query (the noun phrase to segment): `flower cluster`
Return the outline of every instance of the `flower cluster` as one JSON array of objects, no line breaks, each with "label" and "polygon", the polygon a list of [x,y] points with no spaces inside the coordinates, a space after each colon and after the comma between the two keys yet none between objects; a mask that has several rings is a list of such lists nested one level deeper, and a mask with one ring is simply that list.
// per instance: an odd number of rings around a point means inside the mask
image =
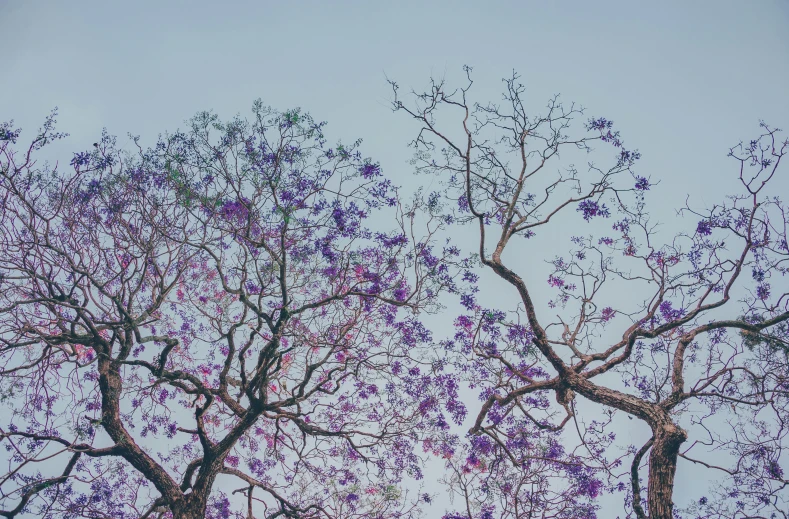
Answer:
[{"label": "flower cluster", "polygon": [[583,219],[590,222],[593,217],[601,216],[606,218],[610,217],[610,211],[604,204],[600,204],[596,201],[589,199],[587,199],[582,201],[578,204],[577,211],[582,213]]}]

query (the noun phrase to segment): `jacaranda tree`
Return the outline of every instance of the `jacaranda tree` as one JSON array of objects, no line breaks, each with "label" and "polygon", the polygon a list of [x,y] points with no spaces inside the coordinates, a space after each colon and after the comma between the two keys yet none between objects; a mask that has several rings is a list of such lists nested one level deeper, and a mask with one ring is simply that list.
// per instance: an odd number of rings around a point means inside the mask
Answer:
[{"label": "jacaranda tree", "polygon": [[[0,516],[10,518],[402,518],[416,517],[434,496],[417,489],[427,454],[445,464],[439,478],[454,499],[445,519],[592,519],[616,514],[639,519],[785,517],[789,506],[784,449],[789,417],[789,214],[772,188],[789,143],[765,123],[758,137],[729,150],[739,191],[703,210],[689,202],[676,222],[660,227],[646,209],[655,180],[638,174],[639,153],[626,148],[613,123],[553,98],[541,114],[528,111],[517,76],[506,79],[503,103],[472,103],[470,68],[466,83],[455,91],[440,80],[406,101],[394,87],[394,109],[419,124],[413,163],[434,190],[402,200],[378,164],[360,155],[360,143],[328,145],[322,125],[298,110],[277,112],[255,103],[251,118],[222,122],[209,112],[196,115],[187,131],[164,135],[153,147],[122,150],[108,134],[65,166],[41,164],[45,146],[58,138],[53,114],[29,145],[16,148],[21,134],[10,122],[0,125],[0,440],[4,448],[0,478]],[[674,506],[676,473],[715,482],[681,492],[690,499]],[[632,428],[646,433],[643,444],[628,445],[620,432]],[[448,337],[435,336],[443,320],[455,329]],[[480,398],[468,414],[460,395]]]},{"label": "jacaranda tree", "polygon": [[[772,187],[789,144],[775,129],[763,123],[756,139],[731,147],[732,179],[739,179],[739,191],[703,210],[684,207],[682,222],[692,224],[685,230],[657,226],[646,211],[652,179],[637,174],[638,152],[627,149],[610,120],[585,116],[581,108],[552,99],[545,110],[535,114],[525,105],[517,74],[507,80],[502,102],[482,105],[471,101],[471,70],[466,67],[467,81],[456,90],[435,79],[428,90],[403,98],[394,82],[394,110],[414,120],[420,129],[413,143],[417,171],[438,176],[445,219],[475,227],[477,253],[491,291],[510,290],[514,304],[496,309],[483,304],[485,292],[462,294],[463,313],[455,318],[457,333],[442,344],[458,373],[479,390],[482,403],[472,420],[467,444],[449,454],[445,480],[459,501],[445,519],[540,518],[596,518],[596,498],[607,491],[625,493],[626,516],[641,519],[787,517],[789,481],[783,471],[789,416],[789,252],[787,236],[789,212]],[[698,494],[680,510],[672,505],[677,468],[718,481],[708,496],[703,483],[685,491]],[[641,421],[652,433],[644,444],[617,451],[616,432]],[[548,252],[559,245],[565,252],[553,256]]]},{"label": "jacaranda tree", "polygon": [[196,115],[187,131],[162,136],[154,147],[125,153],[107,133],[88,151],[75,154],[68,167],[40,165],[41,148],[65,135],[55,132],[54,112],[28,147],[14,149],[21,133],[10,122],[0,126],[0,387],[3,404],[0,437],[4,450],[0,517],[101,518],[407,517],[427,495],[409,497],[401,482],[405,474],[420,478],[419,452],[413,449],[425,438],[437,443],[452,420],[460,424],[465,411],[457,399],[458,381],[425,346],[431,337],[417,316],[438,307],[440,293],[458,291],[453,276],[462,265],[455,248],[432,243],[441,222],[417,199],[404,205],[376,163],[360,156],[359,144],[328,146],[320,124],[298,110],[280,113],[255,104],[251,120],[236,118],[224,124],[208,112]]}]

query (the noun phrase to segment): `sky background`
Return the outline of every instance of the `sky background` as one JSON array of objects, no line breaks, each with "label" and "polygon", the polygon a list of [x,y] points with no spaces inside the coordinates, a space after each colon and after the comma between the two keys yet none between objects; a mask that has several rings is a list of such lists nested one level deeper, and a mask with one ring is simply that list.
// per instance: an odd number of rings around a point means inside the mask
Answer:
[{"label": "sky background", "polygon": [[[628,148],[642,152],[637,172],[661,183],[650,190],[654,213],[668,221],[687,196],[699,206],[709,205],[735,188],[736,170],[726,154],[729,147],[759,135],[759,119],[777,127],[789,127],[789,0],[618,2],[405,2],[159,2],[58,2],[0,0],[0,32],[3,42],[0,64],[0,120],[14,119],[29,139],[53,106],[59,106],[59,130],[71,133],[70,139],[52,148],[65,166],[74,151],[88,150],[104,127],[122,139],[128,133],[142,136],[143,144],[153,144],[159,133],[185,127],[184,120],[200,110],[211,109],[224,118],[248,113],[254,98],[280,110],[298,106],[329,123],[327,135],[349,141],[364,137],[363,153],[381,162],[386,175],[410,189],[426,180],[412,176],[406,144],[416,127],[401,114],[391,114],[388,76],[407,90],[426,86],[431,75],[460,78],[463,64],[474,66],[474,99],[483,102],[500,100],[501,78],[516,70],[521,74],[529,106],[540,110],[554,93],[587,107],[587,114],[614,120]],[[789,193],[789,179],[775,182],[776,194]]]}]

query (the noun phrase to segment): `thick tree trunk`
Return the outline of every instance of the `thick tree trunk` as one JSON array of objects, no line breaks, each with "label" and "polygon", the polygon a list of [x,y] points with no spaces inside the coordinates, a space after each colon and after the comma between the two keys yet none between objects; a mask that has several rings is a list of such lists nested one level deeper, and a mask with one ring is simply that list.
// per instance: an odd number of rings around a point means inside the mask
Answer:
[{"label": "thick tree trunk", "polygon": [[654,432],[654,440],[650,454],[649,463],[648,486],[648,510],[650,519],[673,519],[673,502],[672,497],[679,450],[680,446],[687,438],[687,433],[679,427],[673,424],[667,424]]},{"label": "thick tree trunk", "polygon": [[[595,402],[622,410],[643,420],[650,426],[653,432],[653,437],[649,461],[649,475],[647,493],[648,519],[673,519],[673,486],[680,446],[687,438],[687,432],[672,422],[670,414],[661,406],[615,390],[595,385],[583,377],[563,367],[564,372],[559,375],[566,377],[569,386],[578,393]],[[641,516],[643,511],[634,506],[637,515]],[[637,466],[634,477],[638,481]]]},{"label": "thick tree trunk", "polygon": [[171,506],[171,510],[173,514],[173,519],[205,519],[206,516],[207,500],[194,494],[190,494],[186,498]]}]

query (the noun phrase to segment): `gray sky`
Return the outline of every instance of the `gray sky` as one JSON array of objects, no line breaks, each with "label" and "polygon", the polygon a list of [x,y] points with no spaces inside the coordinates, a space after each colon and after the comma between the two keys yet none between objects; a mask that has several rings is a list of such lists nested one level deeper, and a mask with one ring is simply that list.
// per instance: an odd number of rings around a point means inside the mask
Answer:
[{"label": "gray sky", "polygon": [[699,191],[713,179],[731,178],[725,157],[727,147],[756,133],[759,118],[779,126],[789,124],[789,4],[786,0],[665,2],[484,2],[265,2],[49,2],[0,0],[0,31],[4,35],[0,112],[3,119],[13,118],[30,132],[35,129],[52,106],[60,106],[61,128],[73,134],[67,149],[89,147],[103,126],[122,137],[129,131],[151,142],[159,132],[176,127],[198,110],[213,109],[225,117],[247,112],[256,97],[279,109],[300,106],[330,123],[329,133],[348,140],[364,136],[366,152],[382,161],[389,175],[411,182],[403,145],[414,129],[404,118],[390,114],[385,74],[397,80],[404,88],[424,86],[430,74],[456,76],[463,64],[474,65],[478,100],[499,99],[500,78],[515,69],[521,73],[535,108],[541,108],[553,93],[586,106],[591,114],[615,120],[630,148],[639,148],[645,158],[639,166],[668,184],[681,177],[690,192]]},{"label": "gray sky", "polygon": [[[659,214],[671,215],[688,193],[697,203],[712,203],[736,185],[733,164],[725,157],[728,147],[758,135],[759,118],[777,127],[789,127],[789,0],[618,2],[503,2],[250,2],[94,2],[0,1],[0,32],[4,39],[0,69],[0,120],[15,119],[29,138],[52,107],[60,106],[60,128],[73,136],[56,149],[72,151],[88,149],[103,127],[122,138],[129,131],[151,144],[158,133],[184,126],[183,121],[199,110],[212,109],[224,117],[247,113],[255,97],[280,110],[299,106],[328,123],[329,137],[364,138],[363,153],[381,161],[385,172],[398,183],[413,186],[424,180],[412,177],[405,145],[415,129],[404,116],[391,114],[386,75],[398,81],[405,90],[425,86],[430,75],[458,77],[463,64],[474,66],[475,101],[499,100],[502,77],[519,70],[532,108],[540,109],[555,92],[588,108],[588,114],[613,119],[629,148],[642,151],[638,172],[662,183],[650,192]],[[789,181],[782,179],[776,185],[789,193]]]}]

